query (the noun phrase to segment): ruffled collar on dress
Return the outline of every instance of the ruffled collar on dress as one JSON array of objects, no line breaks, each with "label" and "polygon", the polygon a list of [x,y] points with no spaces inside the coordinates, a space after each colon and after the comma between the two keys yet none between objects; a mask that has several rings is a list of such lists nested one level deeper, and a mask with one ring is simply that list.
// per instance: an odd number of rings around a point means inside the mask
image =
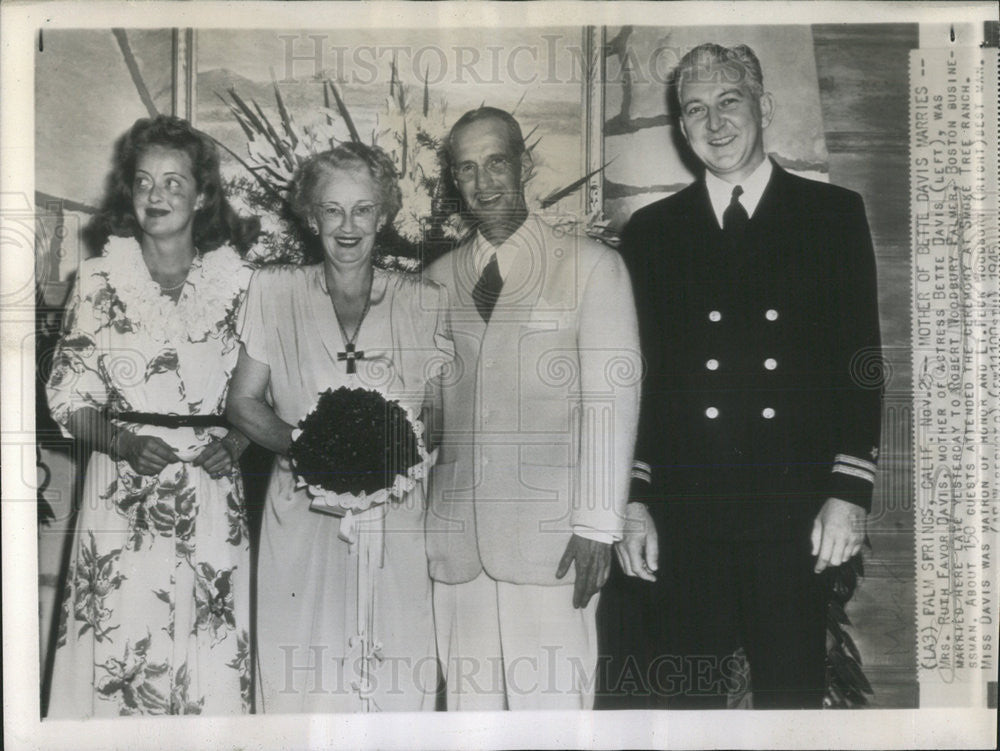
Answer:
[{"label": "ruffled collar on dress", "polygon": [[141,257],[141,247],[134,238],[111,237],[104,248],[98,273],[106,277],[124,309],[124,315],[153,339],[166,342],[186,339],[192,342],[204,341],[207,337],[217,335],[246,287],[251,269],[231,246],[225,245],[204,255],[199,253],[194,259],[180,295],[176,302],[162,293],[159,285],[154,281]]}]

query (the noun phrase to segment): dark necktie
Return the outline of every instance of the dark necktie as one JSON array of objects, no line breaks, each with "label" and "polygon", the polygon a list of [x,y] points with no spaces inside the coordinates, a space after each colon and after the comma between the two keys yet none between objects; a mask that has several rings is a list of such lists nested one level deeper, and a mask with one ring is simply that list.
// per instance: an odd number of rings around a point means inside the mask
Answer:
[{"label": "dark necktie", "polygon": [[496,253],[493,253],[472,291],[472,298],[483,320],[488,323],[495,304],[499,296],[503,284],[498,265]]},{"label": "dark necktie", "polygon": [[742,233],[746,226],[749,220],[749,216],[744,206],[740,203],[739,198],[743,193],[743,188],[738,185],[733,188],[731,201],[723,215],[723,228],[726,233],[734,236]]}]

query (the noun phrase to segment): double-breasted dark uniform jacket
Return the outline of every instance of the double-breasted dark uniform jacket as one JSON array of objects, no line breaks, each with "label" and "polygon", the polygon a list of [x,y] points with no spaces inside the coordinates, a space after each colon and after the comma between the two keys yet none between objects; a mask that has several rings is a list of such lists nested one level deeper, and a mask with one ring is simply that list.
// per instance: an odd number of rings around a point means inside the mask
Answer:
[{"label": "double-breasted dark uniform jacket", "polygon": [[[815,575],[809,546],[812,521],[828,497],[838,497],[867,509],[871,501],[880,428],[881,365],[874,255],[862,199],[849,190],[792,176],[774,164],[769,182],[743,233],[734,239],[719,227],[703,178],[670,197],[636,211],[623,234],[622,251],[633,280],[645,367],[631,500],[647,502],[659,536],[659,567],[654,584],[615,571],[603,592],[598,611],[599,648],[607,660],[598,671],[598,707],[725,707],[731,688],[730,656],[743,647],[749,663],[755,707],[819,707],[823,697],[826,599],[822,578]],[[705,656],[715,656],[712,669],[703,673]]]},{"label": "double-breasted dark uniform jacket", "polygon": [[882,372],[874,252],[861,196],[842,188],[794,176],[777,166],[740,241],[731,242],[717,223],[703,178],[672,196],[636,211],[624,232],[622,250],[633,279],[646,366],[631,499],[649,502],[654,519],[685,519],[685,536],[750,536],[773,538],[807,535],[813,518],[828,497],[839,497],[869,510],[879,443]]},{"label": "double-breasted dark uniform jacket", "polygon": [[[729,657],[742,646],[749,660],[755,707],[819,707],[823,696],[825,591],[813,568],[809,545],[812,521],[827,498],[838,497],[867,509],[871,502],[880,425],[881,365],[874,253],[861,197],[849,190],[793,176],[776,166],[745,231],[735,239],[719,228],[703,178],[674,195],[636,211],[623,234],[622,253],[633,279],[645,369],[630,501],[647,502],[659,536],[660,564],[654,584],[615,571],[602,594],[598,612],[599,649],[608,659],[598,671],[598,703],[604,708],[725,706],[730,686]],[[714,668],[703,675],[701,658],[715,655]]]}]

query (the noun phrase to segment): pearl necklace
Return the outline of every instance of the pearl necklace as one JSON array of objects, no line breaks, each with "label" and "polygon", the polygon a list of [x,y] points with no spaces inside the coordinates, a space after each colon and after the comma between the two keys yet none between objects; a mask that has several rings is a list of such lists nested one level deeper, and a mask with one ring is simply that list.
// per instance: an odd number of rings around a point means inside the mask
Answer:
[{"label": "pearl necklace", "polygon": [[170,286],[166,286],[161,283],[157,282],[160,287],[161,292],[171,292],[179,290],[187,281],[186,275],[178,284]]},{"label": "pearl necklace", "polygon": [[[188,268],[185,272],[184,276],[179,282],[173,285],[164,285],[162,282],[156,281],[160,288],[160,291],[165,293],[174,292],[182,288],[186,284],[191,268],[190,264]],[[198,258],[199,254],[196,250],[192,265],[194,259]]]}]

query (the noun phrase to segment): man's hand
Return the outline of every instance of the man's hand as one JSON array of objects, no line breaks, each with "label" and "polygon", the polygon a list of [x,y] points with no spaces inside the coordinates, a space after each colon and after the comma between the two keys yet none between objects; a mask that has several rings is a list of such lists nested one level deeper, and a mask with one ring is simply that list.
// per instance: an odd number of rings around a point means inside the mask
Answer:
[{"label": "man's hand", "polygon": [[645,504],[640,502],[627,503],[623,539],[614,546],[621,567],[628,576],[637,577],[649,581],[656,581],[655,573],[658,568],[658,535],[653,521]]},{"label": "man's hand", "polygon": [[818,556],[814,570],[817,574],[830,566],[840,566],[860,551],[865,536],[866,524],[866,512],[861,507],[840,499],[831,497],[827,499],[814,521],[811,535],[812,555]]},{"label": "man's hand", "polygon": [[583,608],[588,604],[592,596],[596,594],[608,579],[611,559],[611,544],[590,540],[574,534],[571,537],[557,568],[556,579],[562,579],[568,571],[571,563],[575,562],[576,570],[573,601],[574,608]]}]

